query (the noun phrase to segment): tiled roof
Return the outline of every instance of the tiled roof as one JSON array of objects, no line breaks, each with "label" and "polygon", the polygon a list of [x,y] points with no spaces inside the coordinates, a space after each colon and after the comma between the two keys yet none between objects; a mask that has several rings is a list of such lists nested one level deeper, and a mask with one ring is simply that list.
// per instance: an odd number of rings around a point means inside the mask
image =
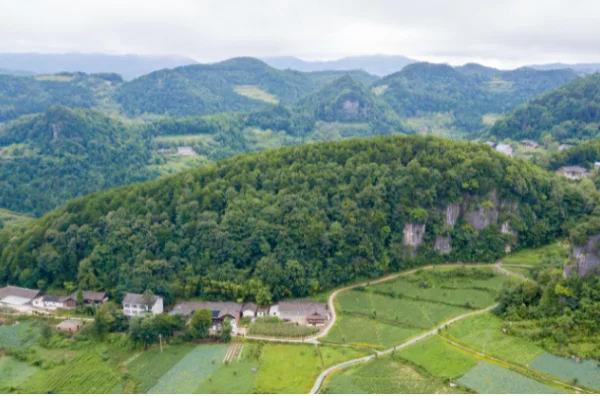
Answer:
[{"label": "tiled roof", "polygon": [[[130,293],[126,294],[123,300],[123,304],[137,304],[142,305],[146,304],[146,298],[143,294],[139,294]],[[153,295],[148,302],[152,305],[158,301],[161,297]]]},{"label": "tiled roof", "polygon": [[39,295],[39,290],[23,288],[14,286],[7,286],[0,289],[0,299],[11,296],[16,297],[32,299]]}]

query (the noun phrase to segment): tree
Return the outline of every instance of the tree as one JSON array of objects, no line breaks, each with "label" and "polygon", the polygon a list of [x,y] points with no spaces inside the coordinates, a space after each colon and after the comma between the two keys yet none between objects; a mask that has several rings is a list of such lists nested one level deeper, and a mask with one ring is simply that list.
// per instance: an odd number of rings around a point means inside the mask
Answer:
[{"label": "tree", "polygon": [[232,335],[232,326],[230,322],[230,320],[226,319],[223,323],[221,331],[221,339],[224,343],[228,343],[231,341]]},{"label": "tree", "polygon": [[80,290],[78,290],[76,298],[77,298],[77,307],[81,308],[82,307],[86,304],[85,303],[83,292]]},{"label": "tree", "polygon": [[192,315],[190,326],[193,336],[197,338],[203,338],[207,336],[210,328],[212,325],[212,312],[207,309],[201,309],[197,311]]},{"label": "tree", "polygon": [[94,319],[94,330],[97,335],[101,337],[105,335],[106,333],[114,331],[123,331],[127,329],[128,325],[128,318],[123,313],[121,308],[115,303],[110,301],[101,305],[96,314]]}]

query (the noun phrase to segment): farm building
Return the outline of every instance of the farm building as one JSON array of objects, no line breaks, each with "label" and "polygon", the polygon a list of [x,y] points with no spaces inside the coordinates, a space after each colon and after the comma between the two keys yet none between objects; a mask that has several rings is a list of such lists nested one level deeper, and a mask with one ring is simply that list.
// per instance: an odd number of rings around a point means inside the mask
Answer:
[{"label": "farm building", "polygon": [[182,147],[177,147],[177,154],[181,156],[193,156],[197,155],[197,153],[192,147],[188,146],[180,146]]},{"label": "farm building", "polygon": [[507,144],[498,144],[495,148],[495,150],[506,155],[512,156],[513,152],[513,148],[509,145]]},{"label": "farm building", "polygon": [[569,179],[574,180],[580,179],[584,177],[587,177],[591,175],[586,168],[579,166],[566,166],[558,169],[557,172],[558,174],[563,176]]},{"label": "farm building", "polygon": [[[104,292],[82,291],[85,306],[86,305],[99,305],[105,303],[108,299],[108,295]],[[74,292],[71,297],[76,301],[77,299],[78,292]]]},{"label": "farm building", "polygon": [[126,316],[134,316],[146,313],[151,313],[154,315],[163,313],[163,299],[158,296],[145,296],[141,294],[127,293],[123,300],[123,311]]},{"label": "farm building", "polygon": [[235,333],[237,326],[242,314],[243,304],[232,302],[221,302],[187,301],[176,304],[174,308],[170,313],[171,315],[179,313],[184,315],[187,318],[191,317],[196,310],[207,309],[211,311],[213,315],[213,330],[219,330],[226,319],[232,323],[232,329]]},{"label": "farm building", "polygon": [[497,145],[495,142],[487,141],[483,144],[485,144],[491,147],[492,148],[496,148],[496,144]]},{"label": "farm building", "polygon": [[256,316],[259,317],[264,317],[269,315],[269,311],[270,307],[268,306],[259,306],[257,310]]},{"label": "farm building", "polygon": [[56,327],[57,330],[72,333],[79,331],[83,324],[83,322],[76,320],[64,320],[63,322],[59,323]]},{"label": "farm building", "polygon": [[242,316],[244,317],[248,317],[252,318],[256,316],[258,308],[256,304],[252,303],[247,303],[243,305],[242,312]]},{"label": "farm building", "polygon": [[530,140],[522,140],[520,143],[522,146],[526,148],[526,149],[533,150],[537,149],[539,146],[539,145],[536,141]]},{"label": "farm building", "polygon": [[560,151],[566,150],[574,146],[571,145],[569,144],[561,144],[558,149]]},{"label": "farm building", "polygon": [[12,308],[23,312],[31,310],[31,302],[40,294],[39,290],[23,288],[14,286],[7,286],[0,289],[0,305]]},{"label": "farm building", "polygon": [[328,321],[330,317],[325,303],[321,303],[308,301],[285,301],[279,303],[279,316],[284,320],[295,322],[301,325],[323,326]]},{"label": "farm building", "polygon": [[600,170],[600,162],[598,161],[597,160],[594,164],[594,169],[598,170],[599,168]]},{"label": "farm building", "polygon": [[269,312],[268,315],[270,316],[274,316],[278,317],[280,312],[279,311],[279,305],[273,305],[269,308]]},{"label": "farm building", "polygon": [[32,301],[32,305],[36,308],[40,308],[44,309],[55,310],[59,308],[76,308],[76,299],[74,299],[70,296],[59,296],[47,295],[43,295],[36,298]]}]

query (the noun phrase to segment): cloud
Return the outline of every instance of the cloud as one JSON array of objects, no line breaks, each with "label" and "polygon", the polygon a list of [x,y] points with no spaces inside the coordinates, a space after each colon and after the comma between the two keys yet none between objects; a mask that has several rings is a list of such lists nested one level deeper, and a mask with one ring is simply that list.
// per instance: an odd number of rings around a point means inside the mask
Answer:
[{"label": "cloud", "polygon": [[422,0],[418,1],[382,0],[219,0],[130,0],[126,1],[106,0],[3,0],[0,5],[0,52],[94,52],[186,55],[201,61],[214,61],[239,55],[260,56],[294,55],[309,59],[331,59],[343,56],[379,53],[401,54],[427,60],[461,63],[474,60],[497,66],[515,66],[529,63],[563,61],[567,62],[600,61],[595,38],[600,35],[600,2],[592,0],[509,0],[501,1],[459,0]]}]

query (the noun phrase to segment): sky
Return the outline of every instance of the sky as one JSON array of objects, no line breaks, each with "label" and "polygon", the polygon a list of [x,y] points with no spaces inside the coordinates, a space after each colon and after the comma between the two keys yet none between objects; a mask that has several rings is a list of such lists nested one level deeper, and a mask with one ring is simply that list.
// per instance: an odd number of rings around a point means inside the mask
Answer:
[{"label": "sky", "polygon": [[404,55],[420,60],[458,64],[476,62],[497,67],[516,67],[528,64],[562,62],[600,62],[600,53],[597,39],[600,35],[600,1],[586,0],[286,0],[0,0],[0,52],[32,52],[55,53],[71,52],[125,54],[163,54],[188,56],[200,62],[212,62],[236,56],[266,57],[288,55],[308,60],[329,60],[346,56],[377,54]]}]

